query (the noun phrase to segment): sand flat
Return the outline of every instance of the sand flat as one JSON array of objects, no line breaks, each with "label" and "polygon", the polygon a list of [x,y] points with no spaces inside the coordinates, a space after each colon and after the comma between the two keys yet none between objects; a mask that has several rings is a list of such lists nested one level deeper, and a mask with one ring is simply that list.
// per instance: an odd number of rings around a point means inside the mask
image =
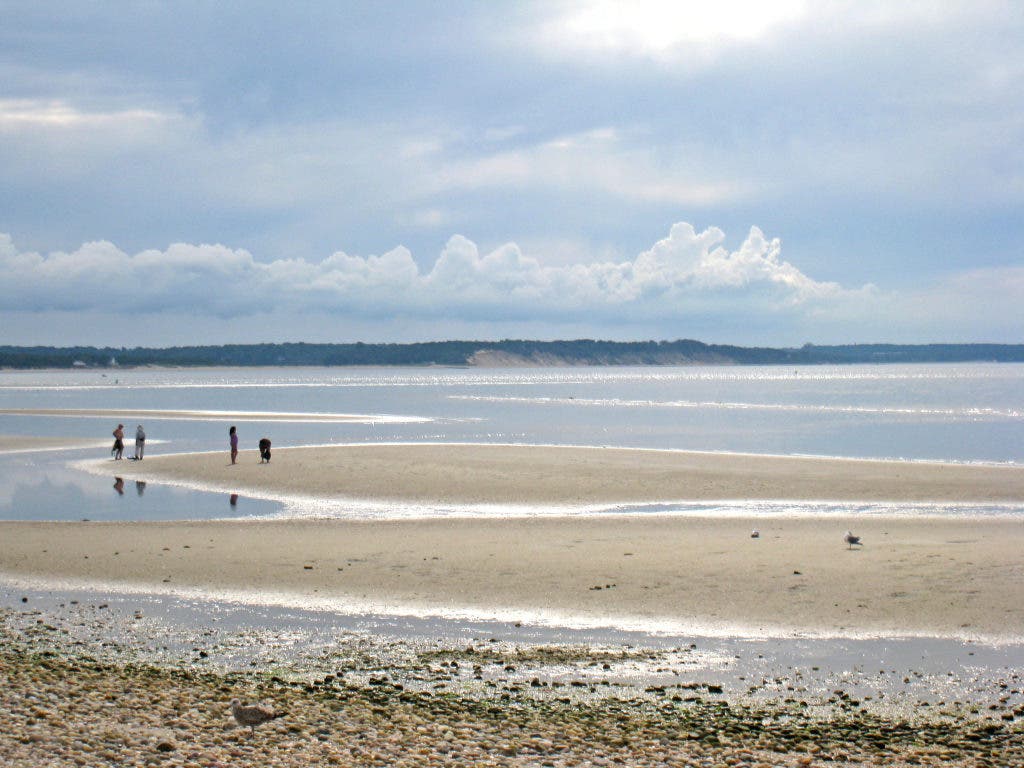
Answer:
[{"label": "sand flat", "polygon": [[[867,517],[779,518],[594,514],[544,517],[472,517],[394,520],[308,519],[188,522],[74,523],[0,522],[0,573],[21,577],[220,594],[240,593],[247,599],[327,606],[356,611],[445,614],[529,621],[534,618],[643,628],[754,634],[923,635],[1016,639],[1024,636],[1024,528],[1013,518]],[[242,451],[239,464],[230,466],[227,452],[148,457],[144,462],[93,462],[126,478],[196,483],[230,493],[254,489],[272,495],[455,503],[557,505],[681,499],[809,499],[995,501],[1018,503],[1024,498],[1021,468],[732,455],[617,449],[443,444],[439,445],[364,445],[276,449],[270,465],[259,464],[254,451]],[[864,548],[849,550],[842,537],[848,527],[864,538]]]},{"label": "sand flat", "polygon": [[0,454],[32,452],[54,450],[63,450],[104,446],[112,443],[113,439],[100,441],[78,438],[5,435],[0,435]]},{"label": "sand flat", "polygon": [[[612,515],[583,517],[382,521],[304,520],[116,523],[0,522],[0,573],[22,577],[147,586],[155,591],[192,589],[214,593],[242,592],[257,603],[262,595],[287,596],[296,604],[321,604],[360,611],[450,613],[528,621],[534,616],[567,617],[590,624],[780,635],[803,632],[840,635],[911,634],[1009,639],[1024,636],[1024,527],[1011,519],[738,519]],[[842,536],[848,526],[864,537],[864,548],[848,550]],[[760,529],[760,539],[749,537],[753,525]]]},{"label": "sand flat", "polygon": [[176,482],[231,492],[257,492],[270,496],[362,499],[424,503],[520,505],[589,505],[694,500],[772,500],[1024,503],[1024,467],[833,459],[608,448],[472,444],[402,444],[275,448],[271,464],[260,464],[255,451],[241,451],[238,464],[230,465],[228,452],[150,456],[143,463],[117,470],[126,478]]},{"label": "sand flat", "polygon": [[74,408],[62,409],[52,408],[16,409],[0,409],[1,415],[64,417],[108,418],[115,421],[146,419],[229,421],[274,421],[297,422],[339,422],[368,423],[376,421],[428,421],[424,418],[377,415],[303,412],[192,410],[143,409],[96,409]]}]

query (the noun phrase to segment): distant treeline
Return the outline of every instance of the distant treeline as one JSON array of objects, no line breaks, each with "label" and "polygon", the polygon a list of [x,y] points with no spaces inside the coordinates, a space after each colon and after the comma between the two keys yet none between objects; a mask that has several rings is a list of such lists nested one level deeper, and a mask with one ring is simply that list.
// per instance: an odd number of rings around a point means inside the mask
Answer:
[{"label": "distant treeline", "polygon": [[548,342],[523,340],[483,341],[449,341],[402,344],[326,344],[292,343],[155,348],[37,347],[0,346],[0,368],[43,368],[163,366],[477,366],[551,365],[582,366],[715,364],[728,365],[774,364],[793,365],[878,363],[975,362],[979,361],[1024,362],[1024,344],[937,344],[919,345],[863,344],[824,346],[807,344],[799,348],[764,348],[706,344],[695,340],[620,342],[584,339]]}]

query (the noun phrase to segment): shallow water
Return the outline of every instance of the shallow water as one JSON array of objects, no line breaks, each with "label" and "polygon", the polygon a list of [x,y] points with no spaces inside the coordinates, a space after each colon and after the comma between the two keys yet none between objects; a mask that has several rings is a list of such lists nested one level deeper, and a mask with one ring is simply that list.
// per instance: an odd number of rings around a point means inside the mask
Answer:
[{"label": "shallow water", "polygon": [[158,520],[203,519],[279,515],[285,507],[280,503],[261,499],[193,491],[173,486],[118,478],[113,462],[110,476],[98,476],[69,468],[68,461],[96,455],[94,449],[71,451],[52,451],[0,456],[0,520]]},{"label": "shallow water", "polygon": [[[364,442],[440,441],[598,445],[736,452],[1018,464],[1024,461],[1024,364],[953,364],[880,366],[527,369],[460,369],[320,368],[0,371],[0,409],[122,409],[130,455],[135,422],[131,409],[284,412],[308,415],[291,421],[249,419],[236,421],[243,449],[270,435],[276,446]],[[105,449],[0,454],[0,519],[187,519],[325,513],[322,508],[231,496],[164,486],[117,483],[114,461],[108,478],[67,470],[68,462],[107,455]],[[1020,506],[903,505],[897,510],[880,505],[638,505],[609,511],[715,514],[1021,514]],[[149,454],[226,449],[228,422],[213,418],[175,419],[145,417]],[[0,433],[106,440],[118,419],[105,416],[45,416],[0,414]],[[310,423],[307,419],[323,412],[374,416],[368,423]],[[410,514],[398,505],[373,514]]]},{"label": "shallow water", "polygon": [[[957,701],[1009,709],[1024,703],[1024,692],[1016,681],[1024,646],[929,638],[848,639],[844,638],[759,639],[647,633],[609,628],[573,629],[506,622],[466,621],[429,617],[352,614],[183,598],[169,595],[108,593],[69,588],[33,589],[0,579],[0,608],[10,611],[9,625],[33,627],[41,623],[67,631],[64,641],[86,649],[87,654],[124,661],[126,657],[165,664],[187,664],[221,670],[274,669],[312,679],[330,672],[356,681],[389,670],[413,657],[445,649],[457,652],[469,645],[515,656],[515,649],[554,646],[578,648],[577,661],[560,664],[517,662],[514,669],[489,667],[484,677],[527,685],[536,676],[545,681],[643,689],[658,685],[690,696],[692,682],[721,686],[723,696],[768,699],[791,697],[822,703],[839,690],[871,707],[910,714],[918,707]],[[465,664],[447,680],[448,686],[474,689],[472,664]],[[593,655],[612,662],[606,666],[589,661]]]}]

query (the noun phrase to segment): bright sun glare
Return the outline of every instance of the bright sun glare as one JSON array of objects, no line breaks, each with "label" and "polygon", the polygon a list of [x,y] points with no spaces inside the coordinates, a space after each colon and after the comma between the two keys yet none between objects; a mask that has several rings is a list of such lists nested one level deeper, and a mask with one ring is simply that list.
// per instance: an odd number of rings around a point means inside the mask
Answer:
[{"label": "bright sun glare", "polygon": [[729,40],[752,40],[761,37],[773,27],[800,18],[805,7],[804,0],[682,0],[675,2],[652,0],[637,0],[627,3],[606,0],[590,4],[566,16],[561,26],[570,43],[586,47],[654,54],[664,53],[682,44],[709,44]]}]

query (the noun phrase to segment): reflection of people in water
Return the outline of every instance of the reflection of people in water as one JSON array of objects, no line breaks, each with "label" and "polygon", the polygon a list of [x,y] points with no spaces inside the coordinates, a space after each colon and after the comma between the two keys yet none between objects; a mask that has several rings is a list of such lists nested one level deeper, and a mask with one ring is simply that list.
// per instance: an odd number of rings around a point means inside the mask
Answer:
[{"label": "reflection of people in water", "polygon": [[146,488],[146,481],[136,480],[135,484],[137,495],[141,497],[144,493]]},{"label": "reflection of people in water", "polygon": [[235,507],[237,505],[238,497],[238,493],[232,493],[229,498],[229,503],[231,507]]},{"label": "reflection of people in water", "polygon": [[120,495],[123,495],[124,491],[124,482],[123,478],[119,477],[115,477],[115,481],[113,485],[114,490]]}]

